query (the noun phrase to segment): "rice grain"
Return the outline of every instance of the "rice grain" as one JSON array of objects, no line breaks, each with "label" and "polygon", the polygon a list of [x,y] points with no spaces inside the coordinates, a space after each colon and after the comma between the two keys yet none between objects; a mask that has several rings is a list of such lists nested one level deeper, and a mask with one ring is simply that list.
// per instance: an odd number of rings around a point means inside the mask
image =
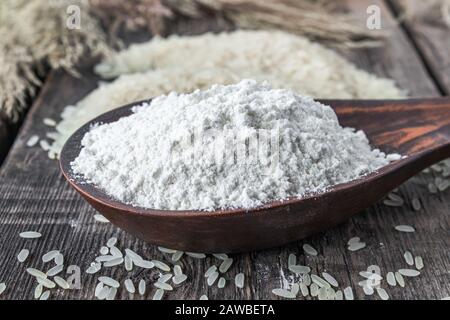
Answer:
[{"label": "rice grain", "polygon": [[22,249],[19,253],[17,257],[18,261],[22,263],[28,258],[29,254],[29,250],[27,249]]}]

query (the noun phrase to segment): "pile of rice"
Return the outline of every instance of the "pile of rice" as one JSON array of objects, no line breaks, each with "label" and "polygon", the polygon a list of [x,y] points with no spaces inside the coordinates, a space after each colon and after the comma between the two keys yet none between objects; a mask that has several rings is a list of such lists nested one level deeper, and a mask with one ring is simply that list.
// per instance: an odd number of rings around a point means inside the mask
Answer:
[{"label": "pile of rice", "polygon": [[229,33],[213,34],[211,33],[188,37],[172,36],[166,39],[157,37],[146,43],[133,45],[96,66],[96,72],[105,78],[119,77],[110,83],[104,83],[73,106],[67,106],[61,114],[62,120],[57,124],[55,132],[48,132],[47,137],[54,141],[50,144],[44,143],[50,155],[57,155],[69,136],[84,123],[101,114],[124,104],[168,93],[172,91],[188,93],[198,89],[205,89],[214,84],[232,84],[244,78],[250,78],[260,81],[269,81],[276,88],[290,89],[300,94],[317,98],[355,99],[366,98],[403,98],[405,94],[392,80],[380,78],[359,69],[333,51],[302,37],[278,31],[236,31]]}]

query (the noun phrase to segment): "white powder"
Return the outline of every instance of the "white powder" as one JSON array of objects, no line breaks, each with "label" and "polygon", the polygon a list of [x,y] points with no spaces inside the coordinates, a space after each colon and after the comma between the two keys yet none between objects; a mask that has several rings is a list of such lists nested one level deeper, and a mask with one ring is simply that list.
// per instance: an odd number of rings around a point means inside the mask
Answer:
[{"label": "white powder", "polygon": [[303,37],[276,31],[236,31],[236,32],[216,34],[209,33],[197,36],[173,36],[166,38],[157,37],[146,43],[133,45],[97,66],[96,70],[104,77],[120,76],[111,83],[103,83],[73,106],[67,106],[61,115],[62,119],[57,125],[55,131],[47,134],[49,139],[53,140],[50,149],[52,153],[59,153],[67,138],[84,123],[109,110],[131,102],[145,99],[174,91],[188,93],[198,89],[205,89],[214,84],[231,84],[248,77],[260,81],[269,81],[274,87],[291,89],[298,93],[316,98],[349,99],[361,99],[400,98],[405,97],[405,93],[397,87],[392,80],[377,77],[359,69],[332,50],[326,48]]},{"label": "white powder", "polygon": [[372,150],[364,133],[350,128],[342,128],[333,110],[329,107],[285,89],[273,89],[266,83],[259,83],[253,80],[244,80],[234,85],[215,85],[204,91],[198,90],[191,94],[171,94],[154,99],[150,105],[146,104],[133,109],[134,113],[113,123],[94,126],[82,139],[83,148],[72,164],[73,171],[117,199],[135,206],[158,209],[182,210],[193,209],[211,210],[221,208],[252,208],[273,200],[323,191],[330,186],[355,179],[389,163],[385,154],[376,149]]}]

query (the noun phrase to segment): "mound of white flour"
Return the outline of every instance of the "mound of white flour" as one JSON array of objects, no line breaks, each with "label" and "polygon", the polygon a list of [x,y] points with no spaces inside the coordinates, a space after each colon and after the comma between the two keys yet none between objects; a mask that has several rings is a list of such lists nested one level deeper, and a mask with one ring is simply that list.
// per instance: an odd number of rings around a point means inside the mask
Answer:
[{"label": "mound of white flour", "polygon": [[113,123],[94,126],[82,139],[82,149],[79,155],[72,163],[73,171],[111,196],[128,204],[147,208],[177,210],[197,209],[210,210],[221,208],[252,208],[273,200],[325,191],[327,187],[352,180],[377,169],[400,157],[386,154],[371,148],[364,132],[341,127],[333,110],[329,107],[287,90],[273,89],[266,83],[261,83],[251,80],[244,80],[234,85],[215,85],[204,91],[196,91],[190,94],[171,94],[154,99],[151,103],[133,108],[135,113]]}]

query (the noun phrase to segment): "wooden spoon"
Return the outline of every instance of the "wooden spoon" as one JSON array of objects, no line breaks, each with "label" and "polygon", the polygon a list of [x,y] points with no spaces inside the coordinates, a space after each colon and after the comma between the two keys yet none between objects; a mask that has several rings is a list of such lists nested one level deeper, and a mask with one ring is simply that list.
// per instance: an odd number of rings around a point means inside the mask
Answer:
[{"label": "wooden spoon", "polygon": [[273,247],[304,238],[310,235],[334,226],[348,219],[377,201],[390,191],[412,176],[434,163],[450,156],[450,98],[387,100],[326,100],[320,101],[334,108],[342,125],[364,130],[372,145],[388,153],[397,152],[407,157],[392,163],[369,175],[353,181],[335,186],[325,193],[318,195],[273,202],[253,210],[219,210],[211,212],[195,211],[176,211],[154,210],[130,206],[113,199],[91,184],[82,183],[76,179],[69,164],[79,155],[81,147],[80,141],[93,123],[109,123],[131,114],[131,106],[142,103],[138,102],[108,112],[89,122],[72,135],[63,148],[60,160],[61,169],[66,179],[90,204],[117,226],[153,244],[185,251],[210,253],[246,251]]}]

